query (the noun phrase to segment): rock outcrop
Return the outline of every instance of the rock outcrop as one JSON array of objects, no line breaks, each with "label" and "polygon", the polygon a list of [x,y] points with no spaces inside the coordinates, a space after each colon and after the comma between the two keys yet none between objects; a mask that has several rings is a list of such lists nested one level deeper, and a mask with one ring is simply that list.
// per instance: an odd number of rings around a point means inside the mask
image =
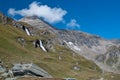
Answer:
[{"label": "rock outcrop", "polygon": [[[114,70],[115,72],[120,73],[120,47],[118,46],[110,46],[104,54],[100,55],[96,58],[97,61],[104,64],[105,66],[109,66],[112,73]],[[103,69],[106,70],[106,69],[107,68]]]}]

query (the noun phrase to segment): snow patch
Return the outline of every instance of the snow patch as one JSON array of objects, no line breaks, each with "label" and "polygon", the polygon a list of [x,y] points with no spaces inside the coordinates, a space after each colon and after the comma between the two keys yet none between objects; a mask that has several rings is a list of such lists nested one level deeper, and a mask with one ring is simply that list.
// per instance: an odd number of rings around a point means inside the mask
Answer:
[{"label": "snow patch", "polygon": [[47,51],[43,45],[41,39],[40,42],[40,47],[43,51],[47,52]]},{"label": "snow patch", "polygon": [[66,42],[64,39],[64,41],[67,45],[69,48],[79,51],[81,51],[81,49],[77,46],[75,45],[71,42]]},{"label": "snow patch", "polygon": [[26,27],[25,30],[28,36],[30,36],[30,33],[28,29]]}]

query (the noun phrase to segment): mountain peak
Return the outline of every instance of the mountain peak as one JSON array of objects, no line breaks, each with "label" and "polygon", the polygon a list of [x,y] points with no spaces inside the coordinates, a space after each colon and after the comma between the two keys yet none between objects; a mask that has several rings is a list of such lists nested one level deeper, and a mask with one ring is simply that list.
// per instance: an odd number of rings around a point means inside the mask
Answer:
[{"label": "mountain peak", "polygon": [[33,19],[41,19],[37,16],[27,16],[24,18]]},{"label": "mountain peak", "polygon": [[38,29],[43,30],[47,30],[51,32],[52,33],[56,33],[56,29],[48,23],[41,18],[40,18],[37,16],[29,16],[25,17],[19,20],[19,21],[24,22],[34,27],[34,29],[37,29],[40,30]]},{"label": "mountain peak", "polygon": [[27,17],[23,17],[23,18],[18,21],[20,21],[33,20],[42,20],[37,16],[25,16]]}]

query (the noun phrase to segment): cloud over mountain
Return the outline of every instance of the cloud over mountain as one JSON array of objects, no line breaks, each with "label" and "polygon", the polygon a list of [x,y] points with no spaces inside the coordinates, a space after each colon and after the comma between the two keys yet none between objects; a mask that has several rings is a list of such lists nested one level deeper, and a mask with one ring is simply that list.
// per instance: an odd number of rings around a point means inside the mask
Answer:
[{"label": "cloud over mountain", "polygon": [[66,24],[67,27],[72,29],[79,28],[80,28],[80,23],[79,25],[75,19],[71,19],[69,23]]},{"label": "cloud over mountain", "polygon": [[19,10],[15,10],[14,8],[10,8],[8,11],[8,15],[9,14],[13,16],[17,15],[26,16],[36,16],[44,18],[44,20],[50,23],[56,23],[62,21],[64,21],[63,17],[67,14],[67,11],[62,9],[63,8],[58,8],[56,7],[52,8],[47,5],[42,5],[38,3],[40,2],[34,2],[30,4],[29,7],[30,8],[26,8]]}]

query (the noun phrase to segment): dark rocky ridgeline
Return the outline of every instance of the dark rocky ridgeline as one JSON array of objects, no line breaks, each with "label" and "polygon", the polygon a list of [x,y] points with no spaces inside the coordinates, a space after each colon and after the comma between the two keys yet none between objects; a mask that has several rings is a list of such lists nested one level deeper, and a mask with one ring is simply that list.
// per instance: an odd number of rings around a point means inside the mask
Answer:
[{"label": "dark rocky ridgeline", "polygon": [[12,18],[6,16],[2,13],[0,11],[0,23],[5,25],[6,24],[12,24],[13,20]]},{"label": "dark rocky ridgeline", "polygon": [[26,32],[27,35],[31,36],[31,33],[28,27],[23,25],[23,24],[20,23],[16,21],[11,18],[6,16],[2,13],[0,11],[0,23],[5,25],[5,24],[14,26],[14,27],[22,29]]}]

